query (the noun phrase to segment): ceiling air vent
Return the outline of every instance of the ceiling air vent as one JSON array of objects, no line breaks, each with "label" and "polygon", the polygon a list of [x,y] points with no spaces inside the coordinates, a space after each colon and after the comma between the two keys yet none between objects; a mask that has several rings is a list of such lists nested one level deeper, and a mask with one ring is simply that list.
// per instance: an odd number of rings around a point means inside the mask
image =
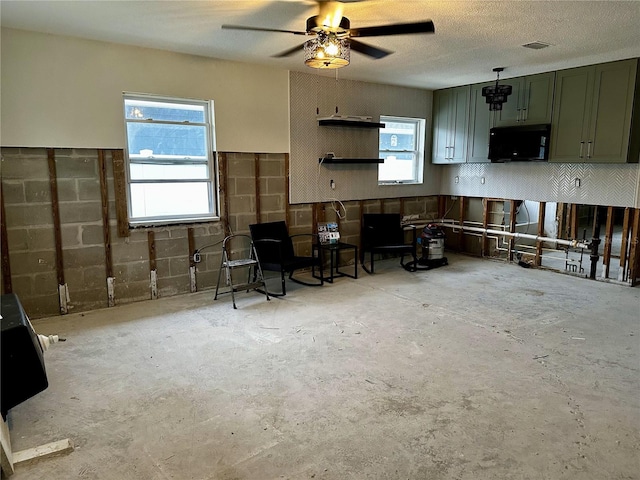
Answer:
[{"label": "ceiling air vent", "polygon": [[522,45],[523,47],[532,49],[536,50],[543,49],[550,46],[550,44],[545,43],[537,41],[533,42]]}]

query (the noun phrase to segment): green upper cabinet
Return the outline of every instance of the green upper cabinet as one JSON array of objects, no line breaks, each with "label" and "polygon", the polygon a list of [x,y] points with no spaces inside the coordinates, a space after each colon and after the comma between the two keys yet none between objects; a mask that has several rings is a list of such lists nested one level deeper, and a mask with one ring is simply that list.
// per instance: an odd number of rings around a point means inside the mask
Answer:
[{"label": "green upper cabinet", "polygon": [[[640,129],[636,127],[631,130],[635,103],[640,104],[640,96],[637,71],[638,67],[638,59],[627,60],[572,69],[557,72],[552,125],[550,161],[559,162],[616,163],[638,162],[638,151],[640,147]],[[640,117],[636,113],[636,123]]]},{"label": "green upper cabinet", "polygon": [[467,142],[469,115],[469,98],[470,86],[465,86],[435,91],[433,97],[433,144],[432,163],[442,164],[465,163],[467,152]]},{"label": "green upper cabinet", "polygon": [[502,110],[496,113],[496,126],[509,126],[525,124],[551,124],[555,78],[555,72],[549,72],[540,74],[504,80],[500,83],[512,86],[512,93],[504,104]]},{"label": "green upper cabinet", "polygon": [[490,112],[489,106],[486,102],[486,98],[482,96],[482,87],[494,85],[494,81],[488,83],[471,85],[470,90],[470,113],[468,145],[467,163],[487,163],[491,161],[488,159],[489,147],[489,136],[495,112]]}]

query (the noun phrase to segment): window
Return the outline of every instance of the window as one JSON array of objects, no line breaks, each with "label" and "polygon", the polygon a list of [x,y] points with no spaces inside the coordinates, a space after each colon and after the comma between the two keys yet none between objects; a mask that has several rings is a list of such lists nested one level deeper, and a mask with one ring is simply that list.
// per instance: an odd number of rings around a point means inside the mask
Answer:
[{"label": "window", "polygon": [[386,126],[379,130],[379,156],[386,161],[378,166],[378,184],[422,183],[423,175],[424,151],[425,120],[401,117],[381,116],[379,121]]},{"label": "window", "polygon": [[181,222],[211,220],[218,217],[218,207],[215,168],[213,153],[214,146],[212,102],[205,101],[166,98],[143,95],[124,94],[124,113],[126,129],[129,218],[131,224],[164,224]]}]

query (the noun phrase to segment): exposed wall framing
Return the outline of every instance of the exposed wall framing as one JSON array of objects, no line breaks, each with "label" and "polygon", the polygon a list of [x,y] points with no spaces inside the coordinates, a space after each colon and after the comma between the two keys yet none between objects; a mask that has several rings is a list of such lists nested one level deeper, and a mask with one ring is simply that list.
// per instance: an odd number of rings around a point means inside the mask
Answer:
[{"label": "exposed wall framing", "polygon": [[128,213],[127,202],[127,190],[126,175],[124,157],[124,152],[121,150],[111,150],[112,161],[114,182],[115,198],[118,237],[128,237],[130,233]]},{"label": "exposed wall framing", "polygon": [[3,282],[2,287],[3,288],[2,292],[8,294],[13,292],[10,261],[9,250],[7,239],[7,229],[4,196],[4,189],[0,187],[0,231],[1,239],[0,244],[1,252],[2,278]]}]

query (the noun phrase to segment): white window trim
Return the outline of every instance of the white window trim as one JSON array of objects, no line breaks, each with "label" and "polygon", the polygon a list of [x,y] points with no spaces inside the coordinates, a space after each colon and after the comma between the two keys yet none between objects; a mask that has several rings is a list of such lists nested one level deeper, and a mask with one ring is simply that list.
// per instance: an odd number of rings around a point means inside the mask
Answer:
[{"label": "white window trim", "polygon": [[[163,96],[141,93],[123,92],[123,110],[125,145],[124,153],[127,188],[126,189],[129,224],[133,227],[155,226],[190,223],[200,223],[220,220],[219,175],[217,165],[216,145],[214,115],[214,105],[212,100],[206,100]],[[138,160],[144,158],[139,155],[130,155],[128,150],[129,144],[127,126],[131,121],[126,118],[125,100],[129,99],[153,102],[168,102],[189,105],[203,105],[207,114],[207,122],[203,124],[191,124],[209,126],[205,129],[207,134],[207,153],[206,162],[209,174],[209,179],[149,180],[131,180],[130,159],[137,159],[136,163],[145,163]],[[205,215],[178,215],[135,217],[132,214],[131,185],[143,183],[184,183],[192,181],[210,183],[209,194],[209,201],[213,211]],[[158,158],[154,158],[153,164],[163,164],[168,165],[182,163],[204,164],[204,157],[195,159],[191,162],[178,161],[170,156],[165,156]],[[171,123],[163,120],[163,124]],[[182,124],[180,121],[175,124]]]},{"label": "white window trim", "polygon": [[380,115],[380,123],[393,122],[410,123],[414,124],[416,139],[416,150],[379,150],[379,153],[384,152],[413,153],[416,159],[415,164],[415,180],[406,180],[402,181],[396,180],[378,180],[378,185],[382,186],[389,185],[416,185],[424,183],[425,142],[426,120],[421,118]]}]

